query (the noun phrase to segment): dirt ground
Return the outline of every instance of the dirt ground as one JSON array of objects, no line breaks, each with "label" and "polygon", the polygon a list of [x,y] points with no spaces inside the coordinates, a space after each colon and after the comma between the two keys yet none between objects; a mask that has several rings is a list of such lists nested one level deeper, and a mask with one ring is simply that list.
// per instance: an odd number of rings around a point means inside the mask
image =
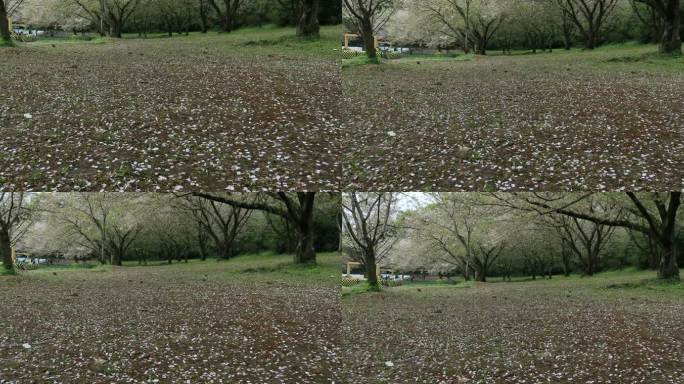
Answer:
[{"label": "dirt ground", "polygon": [[589,282],[579,278],[567,280],[467,285],[407,285],[377,293],[356,294],[343,298],[343,340],[345,383],[671,383],[684,383],[684,292],[681,288],[630,288],[619,285],[635,279],[597,279]]},{"label": "dirt ground", "polygon": [[601,48],[595,52],[574,51],[527,55],[479,57],[464,60],[454,59],[406,58],[377,65],[348,65],[343,70],[344,172],[347,190],[439,190],[470,191],[647,190],[671,189],[684,184],[684,105],[684,59],[653,59],[654,46]]},{"label": "dirt ground", "polygon": [[338,147],[340,135],[336,107],[341,90],[339,61],[334,53],[338,28],[325,27],[322,42],[303,42],[295,40],[293,29],[249,29],[231,34],[192,35],[187,37],[111,40],[92,42],[55,41],[27,43],[18,48],[4,48],[0,60],[2,91],[0,98],[0,181],[5,187],[26,190],[150,191],[193,190],[326,190],[339,188],[340,176]]},{"label": "dirt ground", "polygon": [[294,267],[281,268],[276,265],[221,263],[208,261],[169,266],[125,267],[113,269],[38,271],[26,272],[18,277],[0,276],[0,290],[3,294],[2,323],[0,330],[0,383],[294,383],[331,383],[339,354],[340,303],[338,279],[332,278],[329,270],[300,270]]}]

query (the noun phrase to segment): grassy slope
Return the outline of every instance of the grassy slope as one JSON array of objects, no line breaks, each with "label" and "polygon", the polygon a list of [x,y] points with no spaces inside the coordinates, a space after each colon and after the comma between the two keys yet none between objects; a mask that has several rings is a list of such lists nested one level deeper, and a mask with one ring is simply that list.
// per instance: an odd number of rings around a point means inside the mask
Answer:
[{"label": "grassy slope", "polygon": [[147,266],[140,266],[137,262],[131,261],[125,262],[123,267],[93,264],[77,264],[45,266],[35,270],[18,272],[22,278],[52,278],[56,276],[64,280],[76,278],[81,274],[85,274],[129,270],[133,273],[148,270],[152,270],[158,273],[182,273],[190,275],[196,275],[211,274],[222,279],[239,280],[287,280],[320,283],[338,282],[337,269],[339,262],[339,255],[335,253],[318,253],[316,265],[294,265],[291,256],[268,253],[261,254],[241,255],[227,261],[218,261],[214,259],[203,261],[197,259],[184,262],[170,264],[166,261],[150,261]]},{"label": "grassy slope", "polygon": [[[472,61],[483,63],[500,58],[512,60],[528,58],[532,60],[555,62],[575,62],[579,61],[613,69],[620,68],[657,69],[682,70],[684,66],[684,56],[671,56],[659,54],[655,45],[649,44],[626,43],[602,46],[592,51],[588,51],[578,48],[567,50],[557,49],[552,52],[541,52],[533,53],[528,50],[517,50],[508,55],[504,55],[498,51],[491,51],[485,56],[466,55],[460,54],[452,56],[428,55],[408,55],[402,58],[390,61],[384,60],[384,64],[416,64],[416,60],[420,60],[422,64],[426,63],[447,62]],[[343,67],[347,68],[370,63],[357,57],[357,58],[343,60]]]},{"label": "grassy slope", "polygon": [[[183,34],[170,37],[163,33],[150,33],[147,38],[141,38],[136,34],[125,34],[122,40],[158,41],[162,44],[169,42],[176,44],[219,44],[232,50],[238,49],[260,47],[266,50],[277,52],[286,51],[301,54],[310,54],[324,56],[331,56],[335,54],[333,49],[338,47],[342,29],[338,26],[322,26],[321,31],[321,40],[299,38],[295,36],[295,29],[287,27],[266,26],[240,29],[229,34],[209,31],[206,35],[198,32],[192,32],[187,36]],[[109,44],[118,44],[121,40],[106,37],[95,37],[89,40],[62,38],[43,38],[35,42],[23,43],[16,43],[20,46],[28,48],[32,47],[39,48],[43,47],[58,48],[61,44],[76,45]]]},{"label": "grassy slope", "polygon": [[[586,277],[579,275],[572,275],[568,277],[555,274],[551,280],[538,277],[535,281],[528,277],[513,277],[511,282],[506,282],[499,278],[489,278],[487,283],[457,280],[453,282],[441,281],[416,281],[412,283],[407,283],[400,287],[384,288],[389,292],[395,292],[414,291],[417,287],[421,289],[449,289],[476,288],[480,286],[494,286],[528,287],[532,289],[539,289],[580,288],[599,294],[626,294],[630,292],[641,294],[672,295],[684,295],[684,281],[677,282],[663,281],[656,279],[655,272],[632,269],[627,269],[623,271],[610,271],[599,273],[592,277]],[[342,295],[346,297],[368,292],[365,285],[361,284],[353,287],[342,287]],[[680,275],[684,277],[684,269],[680,269]]]}]

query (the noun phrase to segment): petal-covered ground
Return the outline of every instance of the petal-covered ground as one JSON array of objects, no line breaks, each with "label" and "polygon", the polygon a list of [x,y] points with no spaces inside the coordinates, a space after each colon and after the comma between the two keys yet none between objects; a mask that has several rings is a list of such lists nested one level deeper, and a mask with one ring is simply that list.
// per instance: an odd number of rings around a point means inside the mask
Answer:
[{"label": "petal-covered ground", "polygon": [[[127,267],[114,269],[39,271],[26,272],[18,277],[0,277],[2,326],[0,330],[0,383],[331,383],[339,354],[340,297],[337,270],[278,267],[279,260],[268,264],[206,261],[169,266]],[[339,262],[334,255],[319,256],[330,266]]]},{"label": "petal-covered ground", "polygon": [[654,57],[652,46],[638,47],[602,48],[596,52],[564,51],[533,55],[479,57],[463,60],[432,60],[423,57],[399,59],[379,65],[351,65],[343,70],[344,170],[345,188],[369,190],[567,190],[639,190],[680,189],[684,187],[684,66],[684,59]]},{"label": "petal-covered ground", "polygon": [[186,37],[112,40],[101,42],[49,42],[27,43],[18,48],[4,49],[0,55],[0,181],[4,187],[25,190],[80,190],[165,191],[185,189],[220,190],[324,190],[337,189],[340,184],[338,99],[341,92],[339,60],[333,51],[337,45],[338,27],[325,27],[321,42],[300,41],[293,37],[294,29],[255,29],[226,34],[193,35]]},{"label": "petal-covered ground", "polygon": [[545,281],[467,285],[406,285],[375,294],[357,294],[343,298],[343,362],[347,379],[343,383],[651,383],[684,383],[684,285],[645,286],[639,289],[638,277],[608,279],[596,277]]}]

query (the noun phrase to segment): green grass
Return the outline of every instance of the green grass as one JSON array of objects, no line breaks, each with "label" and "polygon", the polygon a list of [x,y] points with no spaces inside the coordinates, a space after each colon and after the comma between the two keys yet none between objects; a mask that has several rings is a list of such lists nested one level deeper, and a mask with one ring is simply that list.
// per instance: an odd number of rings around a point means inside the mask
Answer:
[{"label": "green grass", "polygon": [[[657,279],[655,271],[645,271],[630,268],[620,271],[609,271],[598,273],[591,277],[574,274],[567,277],[562,275],[555,275],[550,279],[539,277],[534,281],[528,276],[514,276],[511,282],[504,281],[500,278],[488,278],[486,283],[471,281],[464,281],[460,278],[452,282],[446,280],[438,281],[423,281],[405,282],[402,286],[383,288],[385,290],[398,293],[423,289],[430,291],[436,289],[472,288],[479,289],[486,287],[501,287],[509,286],[513,289],[520,289],[524,287],[528,289],[581,289],[590,294],[602,296],[623,296],[629,294],[634,294],[650,296],[655,295],[684,295],[684,281],[676,281]],[[360,286],[342,288],[343,297],[366,293],[370,292]],[[680,275],[684,277],[684,269],[680,269]]]},{"label": "green grass", "polygon": [[[636,70],[675,70],[680,71],[684,69],[684,55],[669,55],[659,54],[657,45],[632,42],[626,43],[605,45],[592,50],[586,50],[576,47],[569,50],[555,49],[551,52],[541,52],[533,53],[529,50],[514,50],[509,54],[504,54],[500,51],[489,51],[486,56],[472,54],[442,55],[425,55],[421,54],[407,55],[399,59],[391,60],[383,60],[382,62],[396,65],[400,64],[417,65],[417,62],[425,63],[452,62],[462,62],[475,61],[485,65],[488,61],[513,59],[530,60],[537,62],[546,62],[551,65],[586,65],[596,68],[607,70],[619,68]],[[355,59],[343,59],[343,67],[349,68],[367,64]]]},{"label": "green grass", "polygon": [[613,69],[668,70],[684,70],[684,55],[664,55],[659,53],[656,44],[643,44],[635,42],[605,45],[592,50],[586,50],[579,48],[573,48],[569,50],[557,49],[552,52],[540,52],[533,54],[528,50],[521,50],[513,51],[511,55],[504,55],[500,52],[491,52],[488,57],[515,57],[525,56],[533,60],[560,60],[564,62],[556,64],[581,63],[588,64],[595,67],[609,70]]},{"label": "green grass", "polygon": [[359,56],[349,59],[342,59],[342,69],[357,67],[367,65],[377,65],[382,63],[378,59],[374,60],[371,59],[366,56]]},{"label": "green grass", "polygon": [[[428,288],[469,288],[474,287],[476,283],[472,281],[458,281],[452,282],[445,280],[437,281],[422,281],[406,282],[401,285],[392,287],[381,287],[380,291],[387,290],[397,291],[422,289],[423,287]],[[378,292],[372,289],[367,283],[363,282],[356,285],[348,287],[342,286],[342,297],[348,297],[361,294]]]},{"label": "green grass", "polygon": [[348,297],[361,294],[367,293],[374,292],[368,284],[364,282],[363,282],[356,285],[349,287],[342,287],[342,297]]},{"label": "green grass", "polygon": [[98,36],[88,39],[69,38],[49,37],[41,38],[34,42],[25,42],[19,43],[19,45],[26,46],[37,46],[67,44],[83,44],[87,45],[92,44],[100,44],[111,43],[116,40],[108,37],[102,37]]},{"label": "green grass", "polygon": [[19,271],[18,274],[25,277],[50,278],[57,276],[68,278],[74,273],[111,272],[121,269],[130,270],[155,270],[161,273],[172,273],[207,274],[222,279],[253,281],[274,281],[278,280],[320,282],[328,283],[334,281],[339,281],[338,267],[340,260],[338,253],[318,253],[316,264],[300,265],[293,264],[293,256],[271,253],[262,253],[258,254],[241,255],[228,260],[208,259],[204,261],[197,259],[190,259],[187,263],[175,261],[171,264],[163,260],[150,261],[147,265],[139,265],[137,261],[127,261],[120,267],[95,263],[76,263],[64,265],[45,265],[35,270],[25,271]]},{"label": "green grass", "polygon": [[17,269],[5,269],[1,262],[0,264],[0,276],[15,276],[19,273],[15,270]]},{"label": "green grass", "polygon": [[358,67],[368,65],[380,65],[389,63],[394,64],[403,64],[407,63],[412,64],[416,64],[419,62],[447,62],[470,61],[476,58],[475,54],[461,55],[433,55],[416,54],[412,55],[408,55],[397,59],[386,60],[379,57],[375,60],[371,60],[366,56],[358,56],[348,59],[342,59],[342,69]]},{"label": "green grass", "polygon": [[[329,56],[334,54],[334,50],[339,44],[339,40],[342,33],[342,28],[338,26],[322,26],[320,39],[301,38],[296,36],[296,29],[291,27],[280,27],[269,25],[268,26],[244,28],[228,33],[213,31],[203,34],[199,32],[192,32],[187,35],[183,34],[174,34],[170,36],[165,33],[150,33],[145,37],[141,37],[136,33],[128,33],[123,35],[123,40],[147,40],[172,41],[180,43],[214,44],[217,49],[229,49],[233,51],[243,51],[244,49],[292,52],[303,54],[311,54]],[[95,36],[89,39],[73,38],[40,38],[37,42],[18,43],[22,46],[32,47],[49,46],[53,45],[57,48],[63,44],[115,44],[121,40],[115,38]]]}]

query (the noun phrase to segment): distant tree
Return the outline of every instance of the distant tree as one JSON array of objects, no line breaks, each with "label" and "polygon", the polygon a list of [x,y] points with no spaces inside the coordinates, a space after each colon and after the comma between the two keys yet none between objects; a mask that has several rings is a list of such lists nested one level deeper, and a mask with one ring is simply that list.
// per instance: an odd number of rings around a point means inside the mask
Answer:
[{"label": "distant tree", "polygon": [[466,53],[470,52],[470,47],[473,46],[478,54],[485,55],[490,42],[504,20],[505,16],[498,3],[492,0],[428,0],[423,3],[424,9],[439,23],[445,27],[444,32],[458,41],[463,41],[462,48]]},{"label": "distant tree", "polygon": [[214,9],[216,13],[219,17],[221,21],[222,30],[225,32],[230,32],[234,30],[236,25],[238,13],[243,0],[221,0],[224,6],[220,6],[217,2],[219,0],[208,0],[210,6]]},{"label": "distant tree", "polygon": [[319,11],[320,5],[320,0],[301,0],[301,10],[298,23],[297,34],[298,36],[307,37],[319,37],[320,33]]},{"label": "distant tree", "polygon": [[[199,229],[199,233],[205,234],[211,238],[218,251],[219,257],[224,259],[228,259],[234,256],[235,246],[235,242],[250,217],[251,211],[240,207],[234,207],[230,205],[205,198],[188,195],[182,197],[182,208],[190,213],[198,225]],[[200,245],[205,244],[203,238],[199,238]]]},{"label": "distant tree", "polygon": [[681,0],[635,0],[641,3],[645,4],[651,8],[658,16],[663,26],[655,25],[662,30],[662,35],[658,37],[659,47],[660,53],[674,54],[682,54],[681,29]]},{"label": "distant tree", "polygon": [[208,0],[198,0],[198,13],[200,22],[201,32],[203,33],[207,33],[209,28],[209,5]]},{"label": "distant tree", "polygon": [[11,270],[15,267],[12,258],[12,247],[23,235],[28,227],[27,223],[31,212],[27,204],[24,193],[19,192],[0,192],[0,254],[5,270]]},{"label": "distant tree", "polygon": [[41,210],[54,217],[63,225],[75,243],[89,250],[90,255],[96,255],[101,264],[108,263],[121,266],[125,256],[144,228],[140,223],[139,213],[131,208],[131,204],[137,199],[141,199],[143,195],[130,193],[102,193],[70,193],[42,196]]},{"label": "distant tree", "polygon": [[587,49],[594,49],[601,43],[601,34],[607,21],[614,11],[621,0],[556,0],[556,3],[562,11],[575,25],[582,36],[584,41],[584,47]]},{"label": "distant tree", "polygon": [[262,211],[279,216],[287,220],[296,233],[296,246],[294,262],[298,264],[316,263],[316,253],[314,247],[314,213],[316,196],[316,192],[308,192],[288,193],[284,192],[259,194],[256,199],[244,200],[239,200],[230,195],[223,195],[199,192],[193,192],[193,196],[204,198],[208,200],[227,204],[233,207]]},{"label": "distant tree", "polygon": [[84,17],[89,19],[95,24],[102,35],[106,35],[120,39],[127,22],[136,9],[140,4],[142,0],[72,0],[84,13]]},{"label": "distant tree", "polygon": [[[641,233],[652,238],[661,250],[660,259],[658,265],[658,276],[663,279],[679,279],[679,269],[677,262],[679,251],[675,238],[677,231],[677,217],[682,198],[682,192],[656,193],[645,194],[629,192],[624,195],[627,199],[625,208],[629,214],[627,217],[622,216],[612,217],[604,212],[592,212],[582,208],[582,202],[594,196],[592,193],[579,195],[551,194],[492,194],[496,198],[508,207],[524,210],[532,210],[542,214],[560,214],[573,218],[587,221],[597,224],[624,228]],[[602,198],[617,199],[617,196],[609,195]]]},{"label": "distant tree", "polygon": [[501,231],[502,225],[497,232],[493,224],[502,217],[491,214],[498,208],[481,205],[477,199],[456,194],[443,193],[433,195],[435,199],[435,209],[437,214],[426,220],[425,238],[434,246],[436,253],[441,255],[440,260],[456,267],[462,271],[466,280],[470,278],[472,271],[476,280],[482,282],[486,281],[488,275],[505,248],[506,240],[505,231]]},{"label": "distant tree", "polygon": [[366,50],[368,58],[372,60],[377,60],[377,55],[375,43],[375,37],[377,32],[384,27],[395,10],[394,5],[394,0],[343,0],[344,9],[347,14],[349,23],[353,28],[361,37],[364,43],[364,49]]},{"label": "distant tree", "polygon": [[362,264],[365,268],[368,285],[375,290],[379,289],[377,265],[388,253],[397,239],[393,234],[394,230],[391,221],[397,200],[396,194],[390,193],[364,193],[352,192],[344,195],[342,203],[343,211],[343,232],[346,245],[352,250],[350,257]]},{"label": "distant tree", "polygon": [[12,40],[11,32],[9,29],[9,14],[5,4],[4,0],[0,0],[0,36],[5,43],[6,44],[11,44]]},{"label": "distant tree", "polygon": [[581,220],[575,217],[570,217],[560,216],[557,221],[559,233],[565,248],[570,251],[576,256],[583,268],[584,275],[588,276],[592,276],[599,271],[600,263],[600,255],[605,249],[616,227]]}]

